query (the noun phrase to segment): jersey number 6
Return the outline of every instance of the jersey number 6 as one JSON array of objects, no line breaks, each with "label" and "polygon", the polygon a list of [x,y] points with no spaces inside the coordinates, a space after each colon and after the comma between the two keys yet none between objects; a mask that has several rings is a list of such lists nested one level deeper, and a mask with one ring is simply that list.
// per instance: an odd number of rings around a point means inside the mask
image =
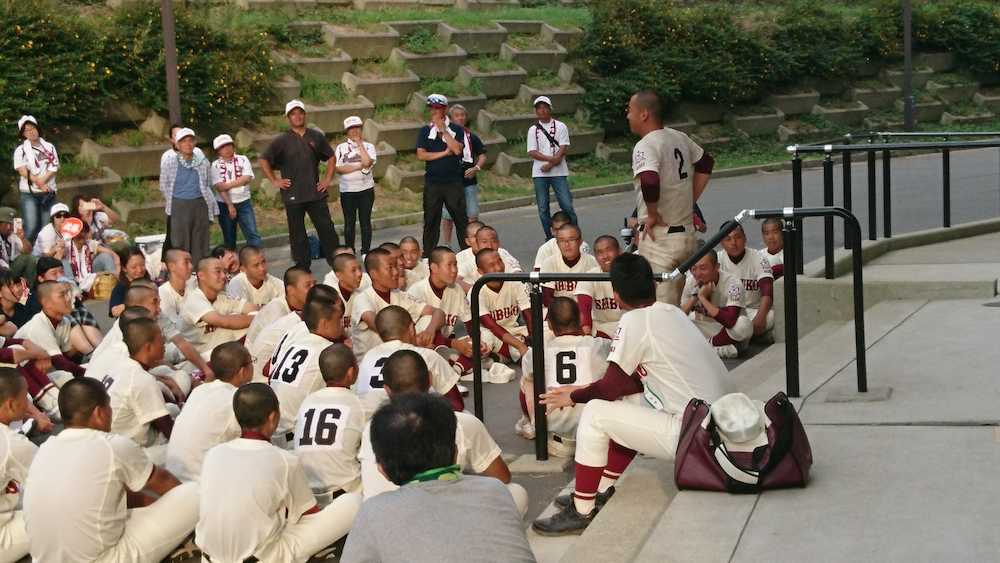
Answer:
[{"label": "jersey number 6", "polygon": [[556,354],[556,380],[558,384],[565,385],[575,384],[577,378],[577,368],[575,364],[576,355],[575,351],[564,351]]}]

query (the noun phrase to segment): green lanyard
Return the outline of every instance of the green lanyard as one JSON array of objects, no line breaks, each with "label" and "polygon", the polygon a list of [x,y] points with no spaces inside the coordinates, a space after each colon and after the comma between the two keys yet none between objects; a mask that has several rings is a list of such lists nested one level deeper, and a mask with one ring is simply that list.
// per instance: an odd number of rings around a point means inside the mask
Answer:
[{"label": "green lanyard", "polygon": [[437,468],[427,470],[419,473],[414,476],[410,483],[440,480],[447,481],[454,481],[459,479],[461,467],[457,463],[453,465]]}]

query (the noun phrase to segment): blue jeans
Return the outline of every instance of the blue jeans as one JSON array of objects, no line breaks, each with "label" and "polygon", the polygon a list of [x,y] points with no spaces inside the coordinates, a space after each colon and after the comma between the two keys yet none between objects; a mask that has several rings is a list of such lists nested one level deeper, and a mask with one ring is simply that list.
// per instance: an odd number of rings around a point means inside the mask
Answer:
[{"label": "blue jeans", "polygon": [[50,222],[50,215],[49,211],[51,207],[56,202],[55,193],[30,194],[21,192],[20,195],[20,204],[21,216],[23,220],[23,226],[26,238],[32,242],[34,242],[40,229],[46,224]]},{"label": "blue jeans", "polygon": [[567,176],[558,176],[556,177],[537,177],[533,178],[534,187],[539,216],[546,239],[552,238],[549,187],[553,190],[561,210],[569,214],[573,224],[578,225],[577,216],[573,207],[572,198]]},{"label": "blue jeans", "polygon": [[262,244],[262,240],[257,230],[256,220],[251,200],[234,204],[238,213],[235,219],[230,218],[226,205],[220,202],[219,224],[222,231],[225,247],[232,249],[236,249],[237,224],[242,231],[248,245],[260,247]]},{"label": "blue jeans", "polygon": [[[467,217],[470,221],[473,218],[478,218],[479,212],[479,187],[475,184],[464,186],[466,202],[466,209]],[[451,221],[452,219],[446,208],[443,211],[442,219]]]}]

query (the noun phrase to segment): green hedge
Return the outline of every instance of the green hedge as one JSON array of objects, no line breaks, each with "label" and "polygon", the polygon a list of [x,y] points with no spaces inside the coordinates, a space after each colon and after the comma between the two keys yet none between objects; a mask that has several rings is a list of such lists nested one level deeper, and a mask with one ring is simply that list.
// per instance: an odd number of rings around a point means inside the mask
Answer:
[{"label": "green hedge", "polygon": [[[872,64],[883,65],[898,61],[902,51],[902,26],[899,0],[873,0],[844,3],[801,0],[755,4],[705,2],[698,4],[673,0],[604,0],[592,3],[593,19],[578,53],[588,90],[583,104],[603,126],[614,132],[624,125],[623,110],[631,93],[640,88],[655,88],[667,102],[690,101],[732,106],[757,102],[765,93],[796,85],[809,79],[850,81],[859,67]],[[914,48],[955,52],[962,70],[988,81],[996,81],[1000,72],[1000,7],[986,0],[932,0],[914,2]]]}]

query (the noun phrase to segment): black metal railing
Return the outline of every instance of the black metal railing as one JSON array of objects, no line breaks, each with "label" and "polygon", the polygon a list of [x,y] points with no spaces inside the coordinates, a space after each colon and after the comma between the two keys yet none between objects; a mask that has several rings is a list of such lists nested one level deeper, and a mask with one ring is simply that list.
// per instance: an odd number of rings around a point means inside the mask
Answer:
[{"label": "black metal railing", "polygon": [[[874,132],[864,135],[847,135],[844,144],[805,144],[788,146],[787,150],[792,156],[792,203],[795,208],[803,208],[803,169],[801,155],[806,154],[823,154],[822,170],[823,184],[823,207],[834,206],[834,155],[840,155],[843,168],[842,202],[845,211],[852,212],[852,154],[863,153],[867,155],[868,221],[868,240],[877,240],[877,155],[881,152],[882,168],[883,238],[892,238],[892,157],[894,152],[942,152],[942,227],[952,227],[951,186],[951,151],[958,150],[1000,148],[1000,138],[974,141],[948,141],[953,137],[1000,137],[1000,133],[946,132],[931,133],[927,132],[904,133]],[[825,277],[831,280],[834,276],[834,255],[833,216],[824,217],[824,241]],[[804,262],[802,230],[801,222],[797,220],[795,229],[798,274],[803,273]],[[890,142],[895,138],[936,138],[944,138],[944,141]],[[856,137],[868,138],[866,143],[853,143]],[[849,248],[850,241],[845,235],[845,248]]]}]

